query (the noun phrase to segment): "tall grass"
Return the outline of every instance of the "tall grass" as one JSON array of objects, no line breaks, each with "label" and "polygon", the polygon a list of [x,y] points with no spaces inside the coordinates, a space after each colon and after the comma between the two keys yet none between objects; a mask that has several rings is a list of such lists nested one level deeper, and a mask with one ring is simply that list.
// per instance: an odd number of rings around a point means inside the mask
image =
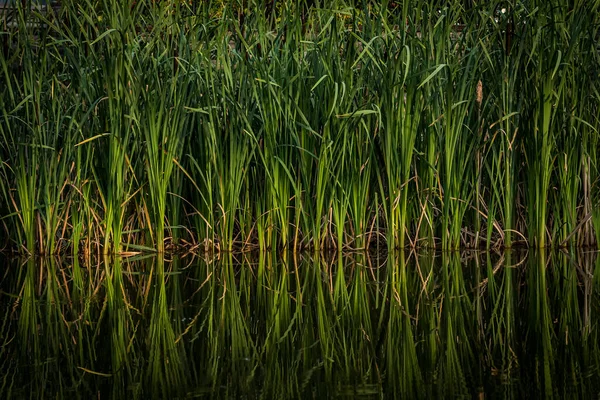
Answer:
[{"label": "tall grass", "polygon": [[598,115],[599,25],[597,2],[514,0],[472,4],[459,1],[358,2],[333,0],[287,4],[256,1],[192,2],[142,0],[131,4],[110,0],[76,2],[68,0],[54,13],[19,7],[15,24],[2,33],[4,49],[0,58],[0,227],[10,249],[31,253],[128,253],[185,247],[196,250],[237,251],[279,249],[365,249],[384,239],[390,247],[532,247],[597,246],[599,233]]}]

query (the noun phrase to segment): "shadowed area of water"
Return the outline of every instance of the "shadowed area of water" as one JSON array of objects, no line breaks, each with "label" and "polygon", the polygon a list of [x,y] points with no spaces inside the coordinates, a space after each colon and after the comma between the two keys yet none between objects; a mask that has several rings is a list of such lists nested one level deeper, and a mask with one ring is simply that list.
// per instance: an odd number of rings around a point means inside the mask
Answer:
[{"label": "shadowed area of water", "polygon": [[597,398],[600,393],[600,282],[600,259],[596,253],[400,253],[385,255],[307,255],[188,257],[167,260],[155,257],[121,259],[109,258],[84,263],[74,259],[4,259],[0,281],[0,398],[140,399],[153,398],[461,398]]}]

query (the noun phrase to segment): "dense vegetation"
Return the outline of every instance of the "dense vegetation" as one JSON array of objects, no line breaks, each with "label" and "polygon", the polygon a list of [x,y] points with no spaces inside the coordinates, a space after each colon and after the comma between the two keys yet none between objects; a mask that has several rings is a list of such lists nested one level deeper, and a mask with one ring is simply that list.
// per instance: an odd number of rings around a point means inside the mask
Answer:
[{"label": "dense vegetation", "polygon": [[275,248],[364,249],[377,240],[392,247],[420,246],[453,249],[461,247],[582,246],[600,244],[599,169],[599,52],[600,2],[555,0],[354,2],[335,1],[293,2],[222,2],[66,0],[55,13],[19,9],[12,23],[3,27],[0,66],[0,229],[7,247],[31,253],[118,253],[172,248],[242,250]]}]

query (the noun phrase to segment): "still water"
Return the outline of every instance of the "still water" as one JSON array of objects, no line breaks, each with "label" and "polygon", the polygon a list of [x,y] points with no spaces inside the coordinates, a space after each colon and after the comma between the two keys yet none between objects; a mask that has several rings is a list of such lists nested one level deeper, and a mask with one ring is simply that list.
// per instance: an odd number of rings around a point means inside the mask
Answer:
[{"label": "still water", "polygon": [[0,398],[138,399],[155,398],[351,398],[368,399],[391,398],[597,398],[600,394],[600,259],[595,252],[573,253],[458,253],[336,254],[298,255],[293,254],[164,258],[108,258],[85,262],[75,259],[4,259],[0,278]]}]

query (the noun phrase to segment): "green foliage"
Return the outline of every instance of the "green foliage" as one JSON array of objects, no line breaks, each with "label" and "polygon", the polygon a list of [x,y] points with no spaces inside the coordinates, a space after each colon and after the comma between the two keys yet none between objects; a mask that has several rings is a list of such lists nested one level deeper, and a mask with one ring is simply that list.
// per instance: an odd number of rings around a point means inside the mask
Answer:
[{"label": "green foliage", "polygon": [[282,249],[367,249],[384,239],[389,247],[491,248],[521,246],[595,246],[600,235],[598,143],[600,94],[598,87],[600,21],[597,2],[523,0],[475,2],[427,0],[395,2],[347,1],[164,1],[68,0],[53,10],[18,8],[9,29],[3,30],[0,70],[0,228],[9,248],[28,253],[114,253],[181,249],[227,251]]}]

